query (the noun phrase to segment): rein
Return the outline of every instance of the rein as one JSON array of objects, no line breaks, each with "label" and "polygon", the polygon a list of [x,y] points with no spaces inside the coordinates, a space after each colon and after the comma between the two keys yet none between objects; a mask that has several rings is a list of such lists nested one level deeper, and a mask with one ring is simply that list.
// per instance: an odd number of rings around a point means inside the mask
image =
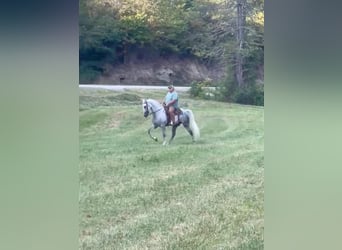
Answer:
[{"label": "rein", "polygon": [[163,109],[164,108],[161,108],[155,111],[152,110],[152,108],[151,106],[152,114],[157,112]]}]

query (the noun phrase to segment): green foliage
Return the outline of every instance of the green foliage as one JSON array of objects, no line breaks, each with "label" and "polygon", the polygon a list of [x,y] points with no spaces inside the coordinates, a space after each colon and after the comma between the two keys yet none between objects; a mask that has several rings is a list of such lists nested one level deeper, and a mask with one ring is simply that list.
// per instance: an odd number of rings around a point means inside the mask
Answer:
[{"label": "green foliage", "polygon": [[264,83],[262,83],[254,85],[254,92],[255,90],[254,97],[255,105],[262,106],[264,106]]},{"label": "green foliage", "polygon": [[216,84],[214,88],[212,82],[205,81],[195,82],[191,82],[189,93],[191,97],[193,97],[208,100],[215,100],[227,102],[260,106],[264,106],[264,84],[260,82],[255,83],[251,83],[243,88],[238,88],[236,83],[232,77],[227,77],[226,80]]},{"label": "green foliage", "polygon": [[264,106],[264,83],[251,83],[243,88],[238,88],[236,82],[232,80],[226,79],[228,80],[224,81],[216,88],[215,99],[221,101],[225,101],[235,103],[253,105],[260,106]]},{"label": "green foliage", "polygon": [[125,62],[131,48],[151,48],[163,55],[175,54],[181,57],[189,57],[196,58],[206,63],[219,62],[223,64],[229,64],[227,71],[227,79],[217,84],[217,91],[207,91],[210,84],[206,82],[191,83],[191,96],[224,101],[263,105],[263,91],[254,84],[259,79],[263,79],[264,49],[264,29],[263,14],[264,0],[250,1],[245,1],[246,22],[244,28],[244,41],[241,53],[243,60],[243,77],[245,84],[243,88],[237,89],[234,68],[237,50],[236,33],[236,0],[229,1],[207,0],[194,1],[190,0],[177,0],[173,1],[165,0],[119,0],[115,1],[99,0],[80,0],[80,14],[79,18],[80,36],[79,42],[80,54],[80,83],[90,83],[105,72],[104,68],[106,64],[114,65]]},{"label": "green foliage", "polygon": [[88,84],[95,80],[97,77],[101,75],[102,71],[102,63],[100,60],[96,60],[90,61],[91,60],[87,61],[81,61],[80,64],[79,69],[80,73],[80,77],[79,79],[81,84]]},{"label": "green foliage", "polygon": [[226,78],[220,82],[216,83],[215,98],[216,100],[226,102],[235,102],[234,95],[237,89],[237,86],[234,75],[234,69],[232,65],[229,65],[226,70],[227,72]]},{"label": "green foliage", "polygon": [[90,83],[103,73],[103,66],[107,63],[116,63],[119,59],[115,48],[121,44],[121,36],[120,31],[116,17],[117,15],[116,11],[103,5],[102,5],[95,1],[80,0],[79,29],[80,32],[79,37],[80,79],[80,83]]},{"label": "green foliage", "polygon": [[[219,101],[251,105],[262,106],[264,105],[264,83],[259,81],[255,82],[249,82],[248,84],[241,88],[238,87],[234,77],[233,72],[227,76],[225,80],[216,84],[215,90],[210,93],[212,93],[211,98],[203,95],[204,91],[200,86],[195,84],[191,87],[190,92],[192,96],[199,97],[205,99],[213,99]],[[231,68],[227,70],[231,73]]]},{"label": "green foliage", "polygon": [[253,84],[246,87],[237,89],[236,93],[234,93],[234,99],[236,103],[243,104],[254,105],[263,106],[264,104],[264,85],[262,84]]},{"label": "green foliage", "polygon": [[190,96],[194,97],[198,97],[204,99],[214,99],[213,96],[214,98],[213,90],[210,89],[211,85],[212,85],[210,81],[195,81],[190,84],[190,91],[189,89]]},{"label": "green foliage", "polygon": [[[117,1],[112,3],[100,0],[80,0],[80,54],[86,54],[94,50],[109,48],[122,48],[126,46],[145,45],[151,46],[162,51],[175,52],[181,55],[193,55],[200,59],[207,61],[216,60],[224,56],[224,45],[232,34],[233,30],[226,18],[229,13],[234,11],[223,7],[221,3],[213,1],[201,1],[197,2],[186,0],[171,1],[163,0],[157,2],[150,0],[146,0],[138,1],[134,0],[124,1]],[[81,60],[87,60],[87,57],[82,57]]]}]

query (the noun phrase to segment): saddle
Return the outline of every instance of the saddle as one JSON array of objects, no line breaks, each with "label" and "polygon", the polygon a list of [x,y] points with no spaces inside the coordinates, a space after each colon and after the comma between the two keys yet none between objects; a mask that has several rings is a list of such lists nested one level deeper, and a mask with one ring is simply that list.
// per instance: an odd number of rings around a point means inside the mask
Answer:
[{"label": "saddle", "polygon": [[[175,120],[178,121],[179,121],[179,116],[184,113],[182,111],[180,108],[176,108],[174,112],[175,114]],[[170,115],[168,111],[168,107],[167,109],[165,105],[164,107],[165,111],[166,111],[167,119],[167,125],[170,125],[171,120]]]},{"label": "saddle", "polygon": [[179,115],[183,114],[182,110],[180,108],[176,108],[178,109],[175,109],[175,115],[179,116]]}]

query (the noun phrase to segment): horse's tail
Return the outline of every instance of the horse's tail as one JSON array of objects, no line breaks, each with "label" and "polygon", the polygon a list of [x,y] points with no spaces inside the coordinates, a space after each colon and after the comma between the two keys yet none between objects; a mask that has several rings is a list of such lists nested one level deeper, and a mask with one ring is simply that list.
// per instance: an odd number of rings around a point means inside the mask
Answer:
[{"label": "horse's tail", "polygon": [[193,112],[189,109],[187,110],[186,110],[188,114],[189,118],[189,126],[193,133],[194,142],[195,141],[197,141],[200,137],[200,131],[195,121],[195,118]]}]

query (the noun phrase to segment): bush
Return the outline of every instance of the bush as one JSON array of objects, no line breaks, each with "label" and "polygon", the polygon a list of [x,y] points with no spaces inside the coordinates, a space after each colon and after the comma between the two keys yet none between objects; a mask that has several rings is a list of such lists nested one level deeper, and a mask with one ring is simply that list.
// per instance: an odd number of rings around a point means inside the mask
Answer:
[{"label": "bush", "polygon": [[262,106],[264,106],[264,84],[260,84],[255,85],[255,105]]},{"label": "bush", "polygon": [[80,84],[89,84],[93,83],[94,80],[101,75],[103,71],[102,66],[100,61],[90,61],[86,62],[81,62],[79,68],[79,78]]},{"label": "bush", "polygon": [[204,99],[208,99],[243,104],[260,106],[264,105],[264,83],[251,83],[246,86],[242,88],[238,88],[235,82],[231,79],[226,79],[228,80],[218,83],[218,87],[216,87],[214,91],[209,88],[212,84],[208,81],[192,82],[190,86],[190,96]]},{"label": "bush", "polygon": [[205,99],[213,99],[215,96],[214,91],[213,91],[208,88],[212,86],[211,85],[210,81],[201,81],[199,82],[192,82],[190,86],[190,96],[195,97],[197,97]]},{"label": "bush", "polygon": [[253,105],[262,106],[264,105],[264,85],[262,84],[254,84],[244,88],[238,89],[233,98],[236,103],[243,104]]}]

